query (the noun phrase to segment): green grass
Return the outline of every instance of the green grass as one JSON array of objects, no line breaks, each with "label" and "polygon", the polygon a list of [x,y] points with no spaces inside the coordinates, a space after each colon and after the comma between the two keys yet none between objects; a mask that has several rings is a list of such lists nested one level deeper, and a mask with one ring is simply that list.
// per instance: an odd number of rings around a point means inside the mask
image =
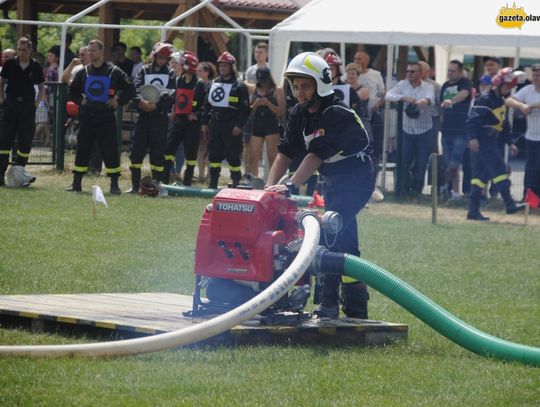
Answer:
[{"label": "green grass", "polygon": [[[222,348],[202,350],[182,349],[141,356],[103,359],[0,359],[0,406],[36,405],[241,406],[540,406],[540,370],[529,366],[486,359],[459,348],[389,300],[371,290],[370,317],[409,325],[409,342],[380,348],[304,346]],[[182,198],[155,199],[132,196],[108,197],[110,209],[99,206],[95,222],[92,218],[90,193],[70,194],[61,191],[69,182],[68,176],[44,171],[36,185],[27,190],[0,189],[0,294],[127,292],[174,292],[189,295],[193,288],[193,258],[197,228],[206,200]],[[359,217],[362,255],[390,271],[463,320],[488,333],[523,344],[540,346],[540,227],[504,223],[478,224],[454,220],[464,216],[463,208],[440,214],[440,225],[431,226],[429,208],[412,205],[384,204],[372,206]],[[16,329],[0,329],[0,344],[33,344],[82,342],[87,340],[52,334],[36,334]],[[84,187],[88,192],[96,179],[85,179]],[[96,181],[107,191],[107,181],[101,177]],[[411,216],[411,212],[425,212],[425,216]]]}]

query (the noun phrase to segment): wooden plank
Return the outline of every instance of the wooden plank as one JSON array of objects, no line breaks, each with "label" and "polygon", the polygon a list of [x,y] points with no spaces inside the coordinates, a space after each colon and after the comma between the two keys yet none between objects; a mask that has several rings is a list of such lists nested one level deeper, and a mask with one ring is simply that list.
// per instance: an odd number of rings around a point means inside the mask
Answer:
[{"label": "wooden plank", "polygon": [[[145,335],[169,332],[204,321],[204,319],[183,317],[182,312],[190,310],[192,305],[192,297],[169,293],[106,293],[104,294],[64,294],[0,296],[0,321],[14,317],[33,321],[32,326],[44,327],[53,323],[76,327],[94,327],[112,331]],[[344,319],[310,319],[295,325],[262,325],[257,318],[249,321],[203,343],[208,344],[225,344],[234,345],[251,344],[304,343],[359,344],[363,345],[388,343],[395,340],[407,338],[408,329],[406,325],[383,322],[342,318]]]}]

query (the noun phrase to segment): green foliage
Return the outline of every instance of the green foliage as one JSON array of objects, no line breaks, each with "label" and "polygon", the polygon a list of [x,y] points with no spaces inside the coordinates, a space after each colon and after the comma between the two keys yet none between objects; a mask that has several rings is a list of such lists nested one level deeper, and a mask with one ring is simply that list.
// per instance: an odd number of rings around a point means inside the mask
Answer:
[{"label": "green foliage", "polygon": [[[161,32],[159,29],[121,29],[120,34],[120,41],[126,43],[128,49],[133,46],[138,46],[142,48],[143,56],[147,56],[156,42],[160,40]],[[61,34],[61,27],[41,25],[38,28],[38,36],[37,51],[45,55],[48,49],[55,45],[60,44]],[[98,28],[85,28],[71,27],[67,29],[73,36],[73,40],[70,47],[72,51],[76,53],[79,48],[87,44],[91,39],[98,38]],[[0,28],[0,38],[3,48],[15,48],[16,38],[16,30],[14,25],[2,25]],[[45,13],[39,13],[38,19],[41,21],[54,22],[64,22],[72,15]],[[120,24],[129,25],[149,25],[158,26],[164,23],[161,21],[149,21],[143,20],[123,19]],[[86,16],[77,21],[81,23],[98,23],[98,17]],[[174,44],[176,48],[183,49],[183,40],[181,35],[175,39]],[[17,18],[16,12],[10,12],[9,15],[12,20]]]},{"label": "green foliage", "polygon": [[[114,359],[0,359],[0,405],[155,406],[274,406],[534,406],[540,399],[538,368],[486,359],[470,353],[449,342],[395,304],[371,290],[370,316],[377,319],[409,324],[409,342],[385,347],[270,346],[208,349],[187,349]],[[108,182],[104,177],[83,179],[84,194],[68,194],[61,189],[70,182],[70,175],[42,172],[35,185],[26,190],[0,189],[0,242],[0,294],[111,292],[174,292],[189,295],[193,288],[193,259],[197,226],[207,200],[183,198],[152,199],[133,196],[107,197],[110,208],[98,207],[97,219],[92,221],[90,186],[98,183],[106,192]],[[390,271],[460,318],[483,331],[505,339],[540,347],[540,281],[538,277],[540,228],[498,223],[484,224],[459,221],[457,216],[441,219],[441,225],[430,225],[428,208],[411,205],[381,204],[361,212],[359,228],[363,256]],[[0,344],[65,343],[90,340],[0,328]],[[421,219],[410,215],[424,210],[427,215]],[[122,177],[122,188],[128,188],[128,177]],[[458,209],[460,220],[465,216],[465,209]]]}]

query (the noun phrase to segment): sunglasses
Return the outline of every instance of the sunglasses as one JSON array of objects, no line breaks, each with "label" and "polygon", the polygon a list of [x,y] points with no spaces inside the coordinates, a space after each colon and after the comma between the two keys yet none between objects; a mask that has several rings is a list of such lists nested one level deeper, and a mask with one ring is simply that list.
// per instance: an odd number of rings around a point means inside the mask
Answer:
[{"label": "sunglasses", "polygon": [[416,73],[420,71],[417,70],[406,70],[406,73]]}]

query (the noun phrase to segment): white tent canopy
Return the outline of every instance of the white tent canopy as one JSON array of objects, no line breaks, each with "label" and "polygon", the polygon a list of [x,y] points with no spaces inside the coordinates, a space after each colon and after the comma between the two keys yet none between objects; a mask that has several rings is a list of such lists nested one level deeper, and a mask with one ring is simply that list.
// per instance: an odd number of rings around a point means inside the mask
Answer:
[{"label": "white tent canopy", "polygon": [[[436,46],[436,61],[438,65],[437,80],[445,80],[439,76],[445,73],[448,57],[468,55],[494,55],[498,56],[540,58],[540,21],[525,22],[521,28],[504,29],[495,23],[501,7],[506,5],[506,1],[496,2],[489,0],[455,0],[448,2],[434,2],[430,0],[412,0],[406,1],[384,0],[369,1],[365,0],[314,0],[273,28],[270,35],[270,66],[275,79],[281,78],[286,66],[290,42],[295,41],[391,45]],[[524,0],[516,4],[528,14],[540,16],[540,3],[536,0]]]}]

